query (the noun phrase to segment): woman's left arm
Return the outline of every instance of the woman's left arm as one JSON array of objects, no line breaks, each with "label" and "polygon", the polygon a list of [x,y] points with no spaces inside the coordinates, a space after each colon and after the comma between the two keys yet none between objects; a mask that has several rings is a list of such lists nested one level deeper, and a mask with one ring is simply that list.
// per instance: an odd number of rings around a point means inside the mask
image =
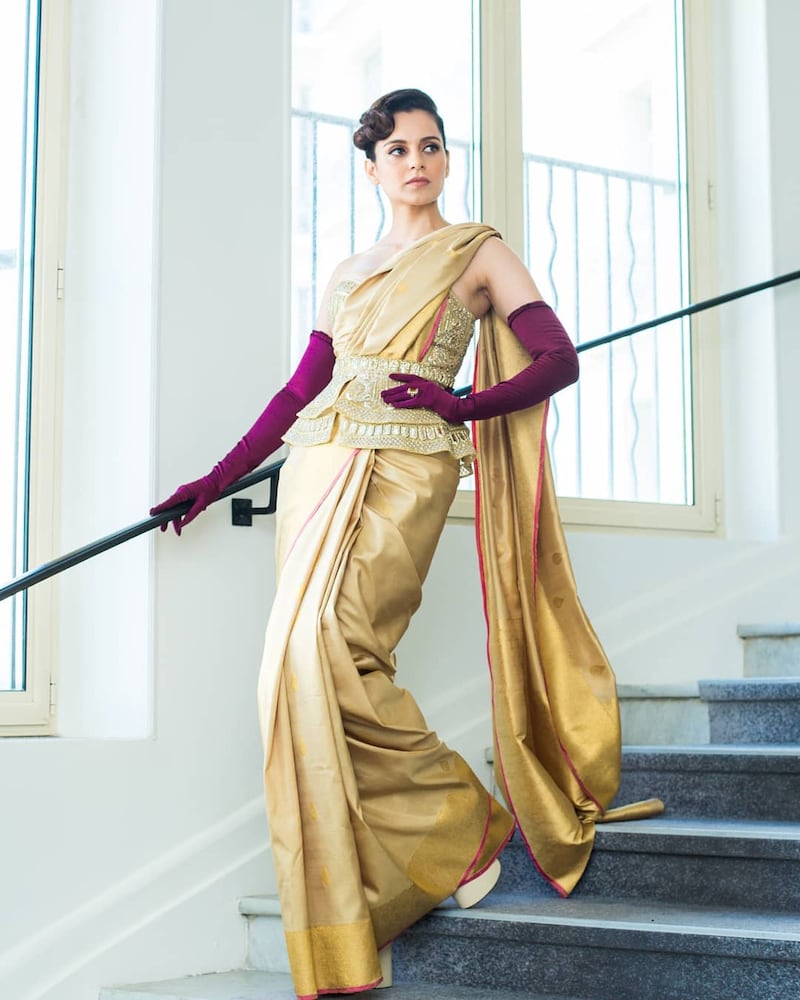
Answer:
[{"label": "woman's left arm", "polygon": [[465,280],[472,286],[474,299],[479,305],[475,312],[481,316],[490,309],[505,320],[522,305],[542,300],[542,296],[530,273],[518,256],[498,237],[490,237],[484,241],[464,275]]}]

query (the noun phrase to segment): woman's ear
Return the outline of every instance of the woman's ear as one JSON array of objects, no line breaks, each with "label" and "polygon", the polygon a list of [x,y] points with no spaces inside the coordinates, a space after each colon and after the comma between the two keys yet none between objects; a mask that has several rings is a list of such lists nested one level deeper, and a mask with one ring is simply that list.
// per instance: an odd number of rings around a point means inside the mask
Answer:
[{"label": "woman's ear", "polygon": [[450,156],[449,151],[446,151],[446,162],[445,177],[449,177],[450,165]]},{"label": "woman's ear", "polygon": [[365,158],[364,165],[365,173],[372,183],[377,187],[379,186],[379,181],[377,174],[376,165],[374,161],[369,158]]}]

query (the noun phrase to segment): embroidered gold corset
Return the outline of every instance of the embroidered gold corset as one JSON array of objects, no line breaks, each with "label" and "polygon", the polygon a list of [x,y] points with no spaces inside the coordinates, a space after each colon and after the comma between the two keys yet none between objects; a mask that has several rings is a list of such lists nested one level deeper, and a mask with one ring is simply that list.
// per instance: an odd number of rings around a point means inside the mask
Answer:
[{"label": "embroidered gold corset", "polygon": [[[398,385],[388,377],[392,372],[413,373],[452,389],[473,333],[475,318],[460,301],[450,293],[427,334],[433,338],[421,361],[400,360],[391,357],[343,355],[336,357],[331,383],[302,411],[283,439],[291,445],[312,446],[333,440],[353,448],[396,448],[423,454],[447,451],[460,460],[461,475],[469,475],[475,454],[468,430],[464,425],[451,424],[429,409],[397,409],[385,403],[380,395],[383,390]],[[333,321],[344,298],[359,282],[341,282],[334,293],[331,311]]]}]

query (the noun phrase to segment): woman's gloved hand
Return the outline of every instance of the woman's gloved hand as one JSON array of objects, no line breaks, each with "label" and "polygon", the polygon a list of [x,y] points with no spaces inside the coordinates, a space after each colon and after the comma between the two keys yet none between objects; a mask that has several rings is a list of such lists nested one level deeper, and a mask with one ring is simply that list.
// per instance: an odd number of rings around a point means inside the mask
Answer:
[{"label": "woman's gloved hand", "polygon": [[[316,330],[311,333],[309,344],[296,370],[285,386],[276,394],[250,429],[229,453],[204,477],[182,485],[167,499],[149,510],[152,516],[184,503],[191,503],[189,510],[181,516],[176,516],[171,522],[177,535],[208,506],[220,497],[225,489],[258,466],[281,445],[283,436],[295,421],[298,412],[319,394],[330,381],[335,360],[331,338],[325,333]],[[170,521],[160,526],[165,532]]]},{"label": "woman's gloved hand", "polygon": [[461,399],[437,383],[414,374],[395,373],[390,375],[391,379],[402,384],[383,391],[380,395],[385,402],[397,408],[423,408],[431,409],[448,422],[457,423],[466,418],[459,416]]}]

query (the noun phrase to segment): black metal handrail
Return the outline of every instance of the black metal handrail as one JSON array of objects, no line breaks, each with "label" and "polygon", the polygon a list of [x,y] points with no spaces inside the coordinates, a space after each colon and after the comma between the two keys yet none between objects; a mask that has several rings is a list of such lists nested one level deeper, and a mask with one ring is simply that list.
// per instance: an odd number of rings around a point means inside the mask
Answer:
[{"label": "black metal handrail", "polygon": [[[0,588],[0,602],[53,576],[160,526],[187,512],[191,503],[184,503],[115,532],[23,574]],[[800,269],[711,298],[610,334],[577,345],[576,349],[579,353],[607,345],[627,337],[765,290],[800,279]],[[269,480],[273,502],[283,459],[253,472],[234,483],[222,493],[216,502]],[[464,396],[472,390],[469,385],[455,390],[455,395]]]},{"label": "black metal handrail", "polygon": [[[0,589],[0,601],[12,596],[55,575],[105,552],[158,527],[187,512],[191,506],[191,502],[185,502],[97,540],[21,575]],[[226,489],[214,503],[270,479],[273,496],[277,486],[277,480],[284,460],[280,460],[246,475]]]}]

